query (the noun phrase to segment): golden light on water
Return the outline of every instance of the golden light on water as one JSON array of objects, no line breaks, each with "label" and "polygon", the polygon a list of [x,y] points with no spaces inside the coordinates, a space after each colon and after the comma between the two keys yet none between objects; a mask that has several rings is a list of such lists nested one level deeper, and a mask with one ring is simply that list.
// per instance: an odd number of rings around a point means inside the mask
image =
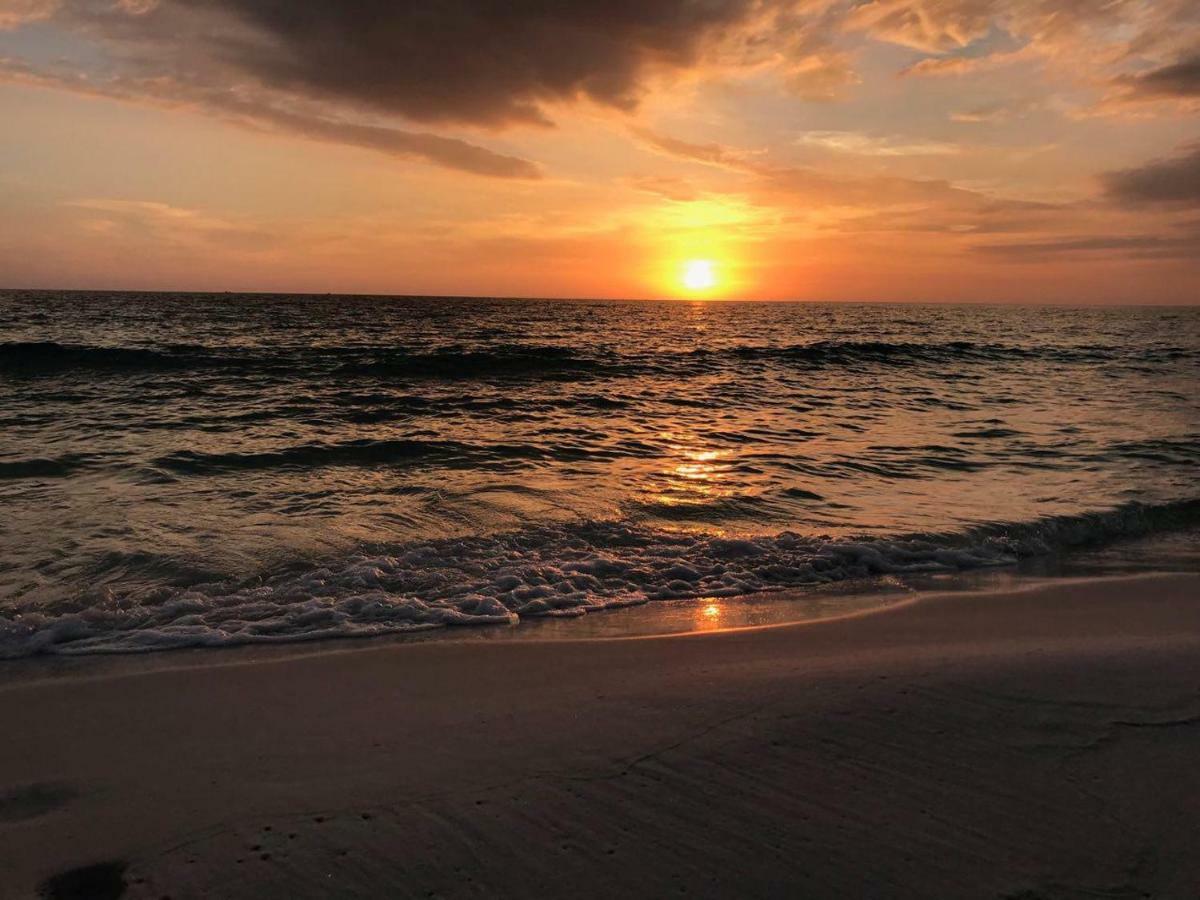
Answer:
[{"label": "golden light on water", "polygon": [[654,503],[668,507],[703,506],[718,498],[732,496],[734,488],[726,483],[733,470],[733,463],[728,459],[729,451],[696,447],[692,436],[663,432],[658,436],[670,442],[671,455],[666,464],[655,472],[653,479],[654,490],[651,496]]},{"label": "golden light on water", "polygon": [[702,600],[696,608],[696,612],[693,619],[693,628],[698,631],[711,631],[720,629],[725,626],[722,620],[723,610],[721,604],[715,600]]}]

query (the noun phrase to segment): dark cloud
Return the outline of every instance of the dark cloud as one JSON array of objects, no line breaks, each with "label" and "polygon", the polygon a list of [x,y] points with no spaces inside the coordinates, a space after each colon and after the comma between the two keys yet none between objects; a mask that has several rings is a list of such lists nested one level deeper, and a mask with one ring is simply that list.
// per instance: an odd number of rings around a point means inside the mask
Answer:
[{"label": "dark cloud", "polygon": [[212,90],[164,78],[142,79],[120,77],[98,80],[63,74],[40,72],[19,64],[0,60],[0,82],[21,83],[66,90],[115,100],[148,103],[165,107],[194,109],[243,127],[296,135],[310,140],[354,146],[399,158],[421,160],[448,168],[488,177],[535,179],[541,177],[540,169],[531,161],[498,153],[460,139],[378,125],[351,122],[275,105],[267,98],[230,91]]},{"label": "dark cloud", "polygon": [[75,30],[102,51],[74,64],[33,67],[19,60],[4,60],[0,77],[37,79],[46,85],[161,105],[188,106],[251,127],[297,134],[315,140],[342,143],[489,176],[535,178],[541,174],[534,163],[494,152],[458,138],[395,126],[397,121],[492,127],[519,123],[549,125],[548,106],[583,99],[631,110],[651,72],[696,67],[709,47],[761,17],[774,0],[448,0],[422,3],[384,0],[20,0],[24,5],[1,28],[53,15],[55,24]]},{"label": "dark cloud", "polygon": [[[142,85],[146,102],[186,104],[244,124],[364,147],[395,156],[420,158],[461,170],[504,177],[537,177],[535,165],[437,132],[455,125],[494,127],[524,123],[549,124],[555,105],[585,99],[621,110],[631,110],[658,73],[722,74],[735,70],[770,71],[795,93],[809,99],[831,99],[857,80],[844,34],[852,31],[933,53],[969,53],[971,63],[949,58],[919,60],[905,71],[917,73],[974,71],[1015,57],[1014,45],[1050,52],[1067,38],[1087,45],[1101,26],[1120,29],[1129,51],[1118,56],[1144,65],[1173,58],[1181,61],[1144,72],[1113,93],[1159,92],[1181,97],[1194,95],[1196,56],[1178,56],[1181,43],[1163,44],[1171,34],[1183,41],[1196,16],[1194,0],[1109,0],[864,0],[506,0],[7,0],[0,28],[47,18],[92,42],[72,72],[103,92],[118,83],[124,99],[138,101],[130,85]],[[640,134],[642,141],[665,153],[743,172],[762,173],[755,154],[729,155],[723,148]],[[1050,103],[1017,97],[956,113],[957,121],[999,122]]]},{"label": "dark cloud", "polygon": [[313,140],[351,145],[393,156],[425,159],[449,168],[491,177],[535,179],[541,177],[539,167],[530,161],[501,154],[462,140],[428,133],[407,131],[389,127],[340,121],[298,114],[286,111],[260,107],[252,112],[251,117],[260,123]]},{"label": "dark cloud", "polygon": [[1170,158],[1152,161],[1141,166],[1107,173],[1101,177],[1108,198],[1124,204],[1135,205],[1157,204],[1194,207],[1200,205],[1200,141],[1185,148],[1182,153]]},{"label": "dark cloud", "polygon": [[974,71],[1015,58],[1015,46],[1055,55],[1069,46],[1093,46],[1101,29],[1120,30],[1129,50],[1124,59],[1161,66],[1143,73],[1122,75],[1130,94],[1195,97],[1199,56],[1177,56],[1200,25],[1194,0],[919,0],[867,0],[853,3],[824,0],[439,0],[433,3],[398,0],[6,0],[17,11],[0,14],[0,28],[55,15],[57,22],[80,27],[108,45],[129,75],[170,77],[216,88],[250,83],[285,95],[399,116],[418,122],[501,126],[514,123],[547,123],[554,104],[584,98],[622,110],[634,107],[652,71],[690,69],[718,59],[750,66],[769,65],[789,88],[809,100],[830,100],[858,81],[851,57],[833,36],[850,31],[935,54],[970,49],[967,55],[918,60],[904,71],[916,74]]},{"label": "dark cloud", "polygon": [[1108,258],[1155,260],[1193,260],[1200,251],[1200,232],[1162,235],[1155,234],[1107,235],[1063,238],[1024,242],[1012,242],[978,245],[976,251],[1017,261],[1037,261],[1060,256],[1102,256]]},{"label": "dark cloud", "polygon": [[1127,91],[1130,98],[1145,99],[1200,98],[1200,51],[1177,62],[1134,75],[1125,75],[1116,79],[1116,84]]},{"label": "dark cloud", "polygon": [[[253,78],[266,88],[401,115],[417,122],[455,122],[496,126],[516,122],[548,122],[542,105],[584,97],[622,109],[635,105],[644,73],[655,66],[686,68],[697,61],[705,39],[744,21],[759,5],[757,0],[443,0],[434,3],[382,0],[167,0],[137,16],[90,11],[93,22],[103,17],[106,27],[172,45],[182,13],[204,19],[210,34],[200,48],[208,59],[195,60],[196,46],[179,46],[171,65],[217,65]],[[78,9],[90,0],[74,0]]]}]

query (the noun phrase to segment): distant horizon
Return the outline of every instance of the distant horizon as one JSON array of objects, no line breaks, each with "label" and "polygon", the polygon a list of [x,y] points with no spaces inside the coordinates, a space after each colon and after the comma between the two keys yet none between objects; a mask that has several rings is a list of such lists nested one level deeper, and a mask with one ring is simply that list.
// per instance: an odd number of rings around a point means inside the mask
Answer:
[{"label": "distant horizon", "polygon": [[1062,299],[1020,300],[979,299],[975,300],[933,299],[865,299],[717,297],[699,298],[664,296],[548,296],[438,293],[399,293],[344,291],[324,291],[140,288],[94,288],[0,287],[0,293],[18,293],[103,294],[126,295],[132,294],[197,296],[298,297],[302,298],[341,297],[387,300],[424,299],[520,301],[531,302],[579,302],[706,304],[767,303],[809,305],[882,305],[1002,307],[1157,308],[1200,308],[1200,299],[1169,302],[1106,301],[1094,302]]}]

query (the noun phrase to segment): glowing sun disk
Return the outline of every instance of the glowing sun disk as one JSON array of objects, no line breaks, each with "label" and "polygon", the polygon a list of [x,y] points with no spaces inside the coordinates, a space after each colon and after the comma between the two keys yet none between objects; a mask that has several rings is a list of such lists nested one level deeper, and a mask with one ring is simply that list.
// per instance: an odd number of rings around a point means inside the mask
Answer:
[{"label": "glowing sun disk", "polygon": [[689,290],[698,291],[710,289],[716,285],[716,277],[713,260],[705,259],[693,259],[685,263],[682,278],[683,285]]}]

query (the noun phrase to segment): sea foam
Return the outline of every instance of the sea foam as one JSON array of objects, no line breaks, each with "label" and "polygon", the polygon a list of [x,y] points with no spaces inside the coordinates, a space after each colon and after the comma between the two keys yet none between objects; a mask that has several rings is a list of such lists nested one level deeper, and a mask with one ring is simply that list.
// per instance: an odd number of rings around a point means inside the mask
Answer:
[{"label": "sea foam", "polygon": [[958,533],[849,540],[806,537],[787,532],[765,537],[730,537],[670,532],[614,522],[593,522],[399,546],[391,552],[359,553],[320,565],[249,581],[198,584],[135,603],[113,597],[92,601],[81,611],[56,613],[34,610],[0,617],[0,656],[10,658],[39,654],[123,653],[197,646],[222,646],[404,633],[456,625],[517,624],[522,618],[582,615],[600,610],[661,600],[728,597],[884,575],[959,571],[1011,564],[1022,558],[1200,523],[1200,499],[1152,506],[1131,504],[1105,512],[981,526]]}]

